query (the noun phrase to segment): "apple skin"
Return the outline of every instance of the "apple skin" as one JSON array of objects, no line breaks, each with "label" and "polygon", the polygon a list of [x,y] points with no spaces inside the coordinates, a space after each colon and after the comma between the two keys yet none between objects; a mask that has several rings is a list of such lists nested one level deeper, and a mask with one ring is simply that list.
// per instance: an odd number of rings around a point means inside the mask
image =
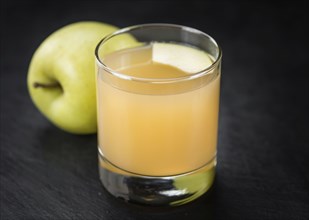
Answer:
[{"label": "apple skin", "polygon": [[[76,134],[89,134],[97,132],[96,99],[96,85],[95,62],[94,50],[99,41],[108,34],[118,29],[117,27],[104,23],[91,21],[72,23],[58,30],[45,39],[36,51],[33,56],[29,67],[27,83],[31,98],[38,109],[54,124],[58,127],[68,132]],[[127,44],[134,44],[135,40],[129,36],[112,47],[123,47]]]}]

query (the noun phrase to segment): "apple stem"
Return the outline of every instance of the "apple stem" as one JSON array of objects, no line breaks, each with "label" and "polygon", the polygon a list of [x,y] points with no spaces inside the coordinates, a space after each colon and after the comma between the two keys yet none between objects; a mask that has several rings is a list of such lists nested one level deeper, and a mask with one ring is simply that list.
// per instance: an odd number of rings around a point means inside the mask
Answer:
[{"label": "apple stem", "polygon": [[61,87],[61,86],[58,82],[50,83],[46,83],[34,82],[33,85],[34,88],[41,88],[39,87],[44,88],[50,88]]}]

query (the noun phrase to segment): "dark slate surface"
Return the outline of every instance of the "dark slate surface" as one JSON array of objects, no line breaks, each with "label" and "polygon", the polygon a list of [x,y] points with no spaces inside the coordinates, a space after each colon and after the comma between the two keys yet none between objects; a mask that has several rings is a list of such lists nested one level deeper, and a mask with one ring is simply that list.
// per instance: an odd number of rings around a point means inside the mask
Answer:
[{"label": "dark slate surface", "polygon": [[[303,2],[296,3],[292,1],[278,4],[258,3],[232,3],[228,1],[216,3],[207,3],[192,1],[185,3],[174,2],[138,1],[129,3],[118,1],[68,1],[49,1],[53,3],[29,1],[19,2],[6,0],[1,3],[1,181],[1,220],[12,219],[102,219],[110,220],[161,219],[278,219],[301,220],[309,219],[308,108],[308,16],[305,14],[309,7]],[[97,167],[96,135],[76,136],[59,130],[47,121],[33,106],[26,88],[26,78],[27,70],[32,54],[45,37],[57,29],[67,24],[82,20],[99,20],[122,27],[139,23],[160,22],[176,23],[198,28],[212,35],[219,43],[223,49],[223,77],[222,84],[217,176],[212,192],[208,195],[191,204],[176,208],[148,208],[124,203],[115,199],[105,192],[99,181]]]}]

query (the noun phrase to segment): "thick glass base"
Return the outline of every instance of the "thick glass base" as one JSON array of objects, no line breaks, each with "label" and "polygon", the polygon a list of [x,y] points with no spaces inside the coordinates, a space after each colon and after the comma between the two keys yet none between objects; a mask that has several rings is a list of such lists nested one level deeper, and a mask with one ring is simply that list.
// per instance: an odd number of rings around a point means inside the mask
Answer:
[{"label": "thick glass base", "polygon": [[216,159],[215,158],[204,166],[191,172],[173,176],[148,176],[140,175],[123,170],[113,165],[101,154],[99,149],[99,172],[101,181],[106,190],[114,196],[129,202],[145,205],[158,206],[175,206],[184,204],[194,200],[202,195],[210,189],[214,180]]}]

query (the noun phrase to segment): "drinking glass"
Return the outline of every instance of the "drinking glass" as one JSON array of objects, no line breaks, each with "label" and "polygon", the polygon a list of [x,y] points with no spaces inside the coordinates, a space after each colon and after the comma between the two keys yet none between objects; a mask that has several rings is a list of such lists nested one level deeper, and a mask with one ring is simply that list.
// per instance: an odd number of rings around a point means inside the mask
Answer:
[{"label": "drinking glass", "polygon": [[[102,184],[109,193],[118,198],[135,203],[154,206],[175,206],[189,202],[199,197],[209,190],[213,184],[215,173],[219,106],[221,50],[215,40],[207,34],[193,28],[171,24],[143,24],[121,29],[107,36],[100,41],[95,50],[96,64],[97,90],[98,140],[99,173]],[[126,74],[121,71],[121,67],[128,67],[136,61],[128,56],[116,56],[124,51],[136,51],[140,48],[149,48],[156,44],[182,45],[208,55],[213,63],[199,71],[181,76],[173,77],[148,77],[146,72],[138,75]],[[174,54],[178,59],[178,63],[190,65],[192,58],[189,54]],[[173,47],[170,47],[169,54],[173,54]],[[163,71],[157,73],[163,75],[168,73]],[[143,60],[143,55],[138,58]]]}]

